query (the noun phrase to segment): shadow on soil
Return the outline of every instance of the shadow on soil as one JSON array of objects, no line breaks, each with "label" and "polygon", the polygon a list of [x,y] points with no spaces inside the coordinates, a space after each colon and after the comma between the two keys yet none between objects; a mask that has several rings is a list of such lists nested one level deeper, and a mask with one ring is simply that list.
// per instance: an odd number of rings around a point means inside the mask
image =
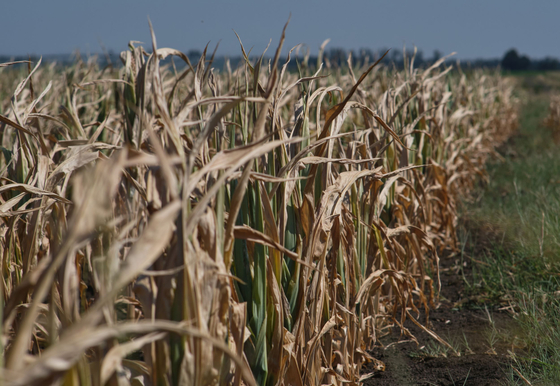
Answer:
[{"label": "shadow on soil", "polygon": [[[379,347],[371,351],[374,357],[383,361],[386,366],[385,371],[376,373],[373,377],[365,381],[363,385],[474,385],[504,385],[510,361],[508,351],[512,349],[510,336],[514,323],[509,313],[497,306],[491,307],[484,305],[491,300],[475,296],[470,296],[464,285],[471,272],[471,262],[463,260],[459,255],[441,259],[441,285],[440,305],[429,313],[429,327],[441,337],[447,341],[459,355],[436,341],[426,333],[409,321],[404,325],[418,338],[419,345],[401,336],[398,326],[379,342],[385,347]],[[419,320],[425,322],[425,314]],[[364,368],[364,373],[369,373],[368,368]]]}]

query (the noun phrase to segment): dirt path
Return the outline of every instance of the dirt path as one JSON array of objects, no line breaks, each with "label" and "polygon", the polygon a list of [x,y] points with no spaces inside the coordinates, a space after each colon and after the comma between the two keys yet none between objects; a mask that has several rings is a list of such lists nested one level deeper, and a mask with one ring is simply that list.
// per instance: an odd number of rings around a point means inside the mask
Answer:
[{"label": "dirt path", "polygon": [[[439,344],[427,334],[410,322],[405,325],[418,339],[419,345],[405,339],[397,328],[380,341],[386,348],[377,348],[371,353],[386,364],[386,369],[366,381],[364,385],[478,385],[503,385],[506,378],[506,371],[509,367],[509,358],[507,351],[510,345],[504,334],[513,327],[511,316],[505,311],[487,308],[478,304],[477,299],[468,296],[464,287],[464,278],[470,274],[470,262],[461,262],[459,257],[442,258],[442,290],[439,307],[431,311],[429,319],[430,327],[459,352],[458,356],[449,349]],[[420,320],[425,321],[425,316],[421,316]]]}]

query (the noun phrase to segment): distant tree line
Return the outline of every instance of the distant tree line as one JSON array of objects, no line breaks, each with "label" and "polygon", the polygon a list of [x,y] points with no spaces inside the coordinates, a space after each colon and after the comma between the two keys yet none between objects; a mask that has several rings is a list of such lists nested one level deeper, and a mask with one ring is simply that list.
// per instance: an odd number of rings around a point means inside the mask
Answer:
[{"label": "distant tree line", "polygon": [[501,66],[504,70],[513,71],[517,71],[538,70],[542,71],[551,70],[560,70],[560,62],[557,58],[547,57],[543,59],[535,59],[531,60],[527,55],[519,55],[516,49],[510,49],[505,54],[501,62]]},{"label": "distant tree line", "polygon": [[[532,70],[539,71],[560,70],[560,61],[552,57],[546,57],[542,59],[532,59],[525,55],[520,55],[516,49],[509,49],[501,59],[497,58],[468,60],[461,60],[461,67],[466,68],[495,68],[499,66],[505,71],[523,71]],[[323,58],[326,64],[333,66],[346,65],[349,55],[351,55],[353,64],[359,66],[377,61],[388,49],[373,50],[368,48],[356,50],[347,50],[343,48],[335,47],[326,50],[323,54]],[[383,64],[400,69],[404,68],[405,56],[410,62],[410,58],[414,57],[414,68],[425,68],[433,64],[444,55],[436,49],[429,57],[420,50],[405,49],[407,50],[391,49],[382,61]],[[111,51],[108,53],[96,55],[100,65],[104,66],[109,64],[120,65],[120,55]],[[63,65],[72,63],[79,54],[66,55],[50,55],[42,57],[45,62],[55,61]],[[25,56],[17,57],[0,55],[0,63],[16,60],[30,60],[34,62],[38,60],[37,56]],[[192,64],[196,65],[202,54],[200,50],[192,49],[186,52]],[[213,66],[217,68],[224,68],[226,57],[218,54],[214,59]],[[289,70],[296,70],[302,59],[301,55],[296,59],[293,55],[289,66]],[[243,62],[242,56],[235,56],[228,59],[233,69]],[[315,66],[318,60],[318,55],[309,55],[308,62],[310,66]],[[176,60],[175,64],[181,69],[184,65],[181,60]],[[451,62],[456,60],[452,57],[446,60]],[[163,63],[170,63],[170,58]],[[211,56],[210,52],[206,59]]]},{"label": "distant tree line", "polygon": [[[542,59],[532,59],[525,55],[520,55],[516,49],[509,49],[501,59],[497,58],[468,60],[461,60],[461,65],[465,67],[478,68],[482,67],[491,68],[495,68],[499,66],[504,70],[509,71],[520,71],[535,70],[539,71],[560,70],[560,61],[552,57],[546,57]],[[363,49],[356,51],[352,50],[348,51],[342,48],[333,48],[325,52],[324,57],[334,64],[339,64],[346,63],[350,53],[355,64],[360,64],[367,61],[371,62],[378,59],[387,49],[383,49],[375,52],[370,49]],[[401,69],[404,65],[404,55],[409,59],[413,56],[415,57],[414,63],[415,67],[426,67],[431,65],[442,57],[442,52],[435,50],[431,56],[427,57],[419,49],[415,55],[413,50],[402,51],[393,49],[389,53],[382,61],[385,64],[393,65]],[[448,59],[452,62],[453,58]]]},{"label": "distant tree line", "polygon": [[[324,58],[334,65],[346,64],[350,54],[353,63],[358,65],[368,63],[372,63],[380,58],[388,49],[385,48],[375,51],[368,48],[363,48],[359,50],[347,50],[343,48],[332,48],[324,52]],[[427,58],[421,50],[417,50],[416,53],[411,49],[403,50],[395,49],[391,49],[381,62],[386,65],[390,65],[399,68],[403,68],[405,56],[409,60],[414,56],[414,67],[423,67],[431,65],[442,57],[442,53],[436,49],[431,56]],[[314,57],[309,60],[313,61]]]}]

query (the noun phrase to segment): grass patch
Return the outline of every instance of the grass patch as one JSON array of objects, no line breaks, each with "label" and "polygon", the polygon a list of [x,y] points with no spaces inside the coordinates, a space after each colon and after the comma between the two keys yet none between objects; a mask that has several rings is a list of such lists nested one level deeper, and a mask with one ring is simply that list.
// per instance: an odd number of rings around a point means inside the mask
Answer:
[{"label": "grass patch", "polygon": [[[512,384],[525,384],[519,374],[533,384],[560,384],[560,332],[559,328],[560,312],[560,167],[559,147],[553,141],[552,132],[542,124],[548,112],[550,94],[536,94],[534,89],[527,86],[541,81],[539,74],[520,77],[525,102],[521,113],[519,134],[499,150],[503,159],[489,165],[487,183],[473,203],[469,204],[461,237],[464,243],[465,256],[473,258],[472,280],[467,283],[470,294],[483,294],[495,304],[499,303],[514,310],[519,326],[519,336],[512,338],[512,350],[516,364],[510,377]],[[547,89],[557,90],[556,76]]]}]

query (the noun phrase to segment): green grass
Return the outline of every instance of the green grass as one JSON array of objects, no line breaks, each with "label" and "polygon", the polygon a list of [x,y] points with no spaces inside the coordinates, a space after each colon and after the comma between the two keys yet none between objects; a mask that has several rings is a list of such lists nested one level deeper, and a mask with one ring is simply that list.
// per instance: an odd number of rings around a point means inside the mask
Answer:
[{"label": "green grass", "polygon": [[557,94],[560,87],[560,71],[523,71],[525,72],[512,73],[510,74],[504,73],[504,75],[509,75],[519,81],[519,84],[523,90],[531,92],[533,95],[544,94],[551,92],[556,92]]},{"label": "green grass", "polygon": [[[492,302],[512,305],[519,328],[522,350],[515,350],[514,367],[533,384],[560,384],[560,252],[560,148],[553,143],[551,132],[541,124],[548,112],[549,94],[537,94],[528,84],[534,84],[536,75],[527,75],[519,80],[522,87],[524,104],[521,110],[519,134],[500,150],[503,158],[488,165],[488,182],[473,203],[466,205],[464,217],[467,221],[462,233],[465,255],[475,258],[472,280],[468,282],[468,289],[473,293],[485,293]],[[526,384],[516,374],[512,368],[511,384]],[[552,84],[550,89],[555,90],[556,86]]]}]

